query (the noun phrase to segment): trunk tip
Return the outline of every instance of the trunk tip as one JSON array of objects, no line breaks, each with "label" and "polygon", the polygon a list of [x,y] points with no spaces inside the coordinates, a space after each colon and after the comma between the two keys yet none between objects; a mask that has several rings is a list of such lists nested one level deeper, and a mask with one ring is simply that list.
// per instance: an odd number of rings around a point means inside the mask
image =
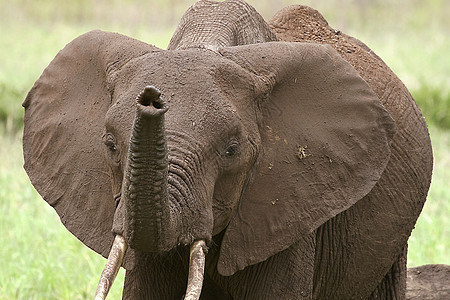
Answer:
[{"label": "trunk tip", "polygon": [[146,107],[153,107],[158,110],[163,110],[164,112],[167,110],[167,106],[165,102],[161,97],[161,92],[156,87],[152,86],[146,86],[142,92],[138,95],[137,99],[136,99],[138,104],[143,106]]}]

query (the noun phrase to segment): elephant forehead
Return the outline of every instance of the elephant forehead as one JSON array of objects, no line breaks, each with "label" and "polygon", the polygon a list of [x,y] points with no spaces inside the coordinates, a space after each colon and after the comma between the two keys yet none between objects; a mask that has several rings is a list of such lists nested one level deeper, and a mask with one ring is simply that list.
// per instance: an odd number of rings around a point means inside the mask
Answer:
[{"label": "elephant forehead", "polygon": [[209,50],[198,50],[166,51],[144,55],[132,60],[118,72],[112,76],[114,80],[113,106],[108,114],[108,119],[120,120],[124,125],[127,132],[131,126],[135,109],[135,99],[145,86],[150,85],[154,86],[161,91],[163,99],[168,103],[169,109],[166,115],[166,126],[167,130],[184,131],[192,134],[199,133],[218,133],[223,132],[225,128],[233,127],[239,123],[239,118],[233,97],[229,96],[217,82],[217,71],[225,68],[229,69],[232,62]]},{"label": "elephant forehead", "polygon": [[121,69],[122,83],[134,83],[138,84],[144,82],[154,81],[161,85],[168,85],[173,92],[187,85],[192,89],[205,87],[196,83],[209,83],[214,80],[213,76],[214,70],[225,64],[230,64],[230,62],[222,57],[217,53],[204,49],[196,49],[194,50],[172,50],[150,53],[144,55],[131,60]]}]

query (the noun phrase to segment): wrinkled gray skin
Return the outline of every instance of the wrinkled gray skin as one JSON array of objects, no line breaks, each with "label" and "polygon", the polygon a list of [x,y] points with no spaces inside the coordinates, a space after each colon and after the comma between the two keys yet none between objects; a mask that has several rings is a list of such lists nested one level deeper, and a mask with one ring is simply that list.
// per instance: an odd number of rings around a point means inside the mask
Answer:
[{"label": "wrinkled gray skin", "polygon": [[[202,299],[405,299],[407,240],[426,198],[431,176],[432,156],[428,133],[420,112],[407,90],[383,62],[359,41],[331,30],[318,13],[307,9],[301,12],[316,17],[309,25],[321,29],[315,33],[289,28],[292,10],[281,11],[268,25],[253,8],[238,0],[221,3],[200,1],[185,13],[166,51],[117,35],[93,31],[79,38],[56,58],[64,63],[50,65],[25,100],[24,165],[35,187],[57,211],[66,227],[86,244],[105,256],[114,238],[107,231],[124,236],[129,246],[124,264],[126,271],[123,299],[180,299],[185,292],[188,266],[188,246],[196,240],[205,239],[209,248]],[[92,105],[66,121],[63,117],[76,109],[64,108],[56,120],[43,131],[34,130],[45,118],[32,123],[32,117],[49,110],[39,103],[51,93],[41,91],[53,87],[60,77],[50,75],[72,65],[63,61],[73,53],[81,53],[91,61],[100,55],[102,61],[92,70],[74,62],[72,74],[99,74],[106,70],[104,85],[94,87],[95,80],[81,77],[83,88],[61,92],[55,100],[86,93],[77,107],[86,108],[86,99],[94,99]],[[50,160],[58,161],[61,151],[69,155],[82,136],[58,138],[59,131],[70,126],[80,121],[79,130],[89,136],[73,156],[86,158],[76,164],[77,172],[47,171]],[[294,30],[304,42],[330,43],[335,49],[310,44],[282,43]],[[340,98],[354,97],[355,113],[339,108]],[[102,144],[102,158],[96,158],[96,146],[82,148],[84,144]],[[323,39],[320,30],[334,34],[341,42]],[[104,95],[102,102],[91,95],[98,91]],[[65,198],[78,199],[78,204],[66,204]],[[319,101],[330,98],[330,110]],[[318,56],[314,63],[308,66],[309,58]],[[65,192],[79,182],[75,192]],[[75,178],[65,179],[67,173],[75,174]],[[287,100],[302,99],[295,105]],[[96,119],[105,120],[96,126]],[[60,109],[52,103],[55,113]],[[41,150],[50,144],[51,150]],[[54,187],[64,186],[61,192]]]}]

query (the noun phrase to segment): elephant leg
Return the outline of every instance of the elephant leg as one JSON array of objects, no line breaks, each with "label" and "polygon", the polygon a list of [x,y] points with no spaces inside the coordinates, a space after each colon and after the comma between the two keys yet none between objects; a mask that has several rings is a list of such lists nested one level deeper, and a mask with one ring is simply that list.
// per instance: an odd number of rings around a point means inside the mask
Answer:
[{"label": "elephant leg", "polygon": [[[258,299],[262,300],[267,299],[311,299],[312,293],[314,266],[315,244],[315,233],[303,237],[285,250],[260,263],[249,266],[231,276],[227,277],[219,275],[216,270],[211,276],[214,281],[231,295],[233,299]],[[209,272],[211,275],[211,268]]]},{"label": "elephant leg", "polygon": [[380,299],[384,299],[388,300],[392,299],[399,300],[405,300],[407,269],[406,265],[407,259],[407,246],[406,244],[398,258],[393,264],[391,268],[380,283],[378,285],[369,298],[371,300]]},{"label": "elephant leg", "polygon": [[210,278],[208,274],[205,274],[202,291],[201,295],[200,300],[231,300],[234,299],[215,282]]},{"label": "elephant leg", "polygon": [[127,300],[161,299],[162,300],[182,299],[186,289],[188,275],[187,270],[183,263],[184,254],[177,252],[169,253],[162,255],[153,255],[140,252],[136,252],[136,264],[135,268],[126,271],[123,293],[122,299]]},{"label": "elephant leg", "polygon": [[[126,271],[123,293],[123,299],[129,300],[165,299],[169,300],[176,299],[183,299],[186,290],[188,274],[189,249],[180,248],[175,251],[165,254],[148,254],[140,252],[136,252],[136,259],[137,263],[134,269]],[[203,288],[200,300],[227,300],[232,298],[225,292],[206,274],[203,284]]]}]

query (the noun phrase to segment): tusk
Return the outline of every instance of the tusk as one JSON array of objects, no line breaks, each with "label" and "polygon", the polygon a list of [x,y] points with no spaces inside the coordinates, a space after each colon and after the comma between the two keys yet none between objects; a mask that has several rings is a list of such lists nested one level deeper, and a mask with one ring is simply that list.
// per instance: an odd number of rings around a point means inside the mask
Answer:
[{"label": "tusk", "polygon": [[122,263],[125,253],[127,249],[127,245],[125,240],[123,236],[117,234],[114,241],[105,266],[100,278],[97,290],[95,296],[95,300],[104,300],[106,297],[114,281]]},{"label": "tusk", "polygon": [[207,248],[204,240],[198,240],[191,245],[190,252],[189,272],[188,283],[186,293],[184,300],[198,300],[201,294],[204,276],[205,262],[205,255],[207,251]]}]

